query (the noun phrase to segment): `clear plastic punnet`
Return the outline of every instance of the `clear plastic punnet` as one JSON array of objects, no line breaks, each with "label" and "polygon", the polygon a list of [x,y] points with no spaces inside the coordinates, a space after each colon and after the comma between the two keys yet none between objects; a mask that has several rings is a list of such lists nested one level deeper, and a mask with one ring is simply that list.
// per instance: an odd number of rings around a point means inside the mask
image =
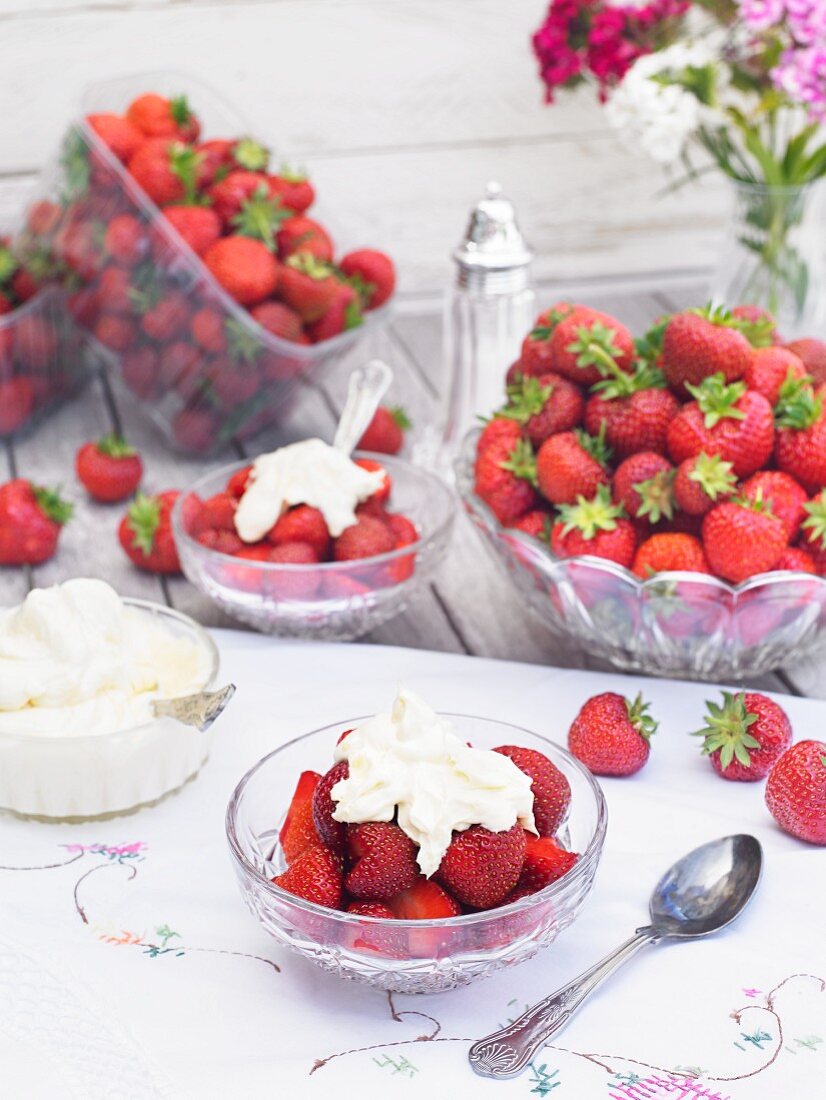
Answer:
[{"label": "clear plastic punnet", "polygon": [[[291,407],[303,382],[340,358],[380,322],[388,307],[365,311],[362,323],[316,343],[295,342],[270,333],[228,294],[87,121],[89,114],[122,113],[137,96],[152,91],[169,97],[185,95],[201,123],[201,140],[244,137],[249,131],[242,118],[211,89],[184,74],[144,73],[91,85],[83,95],[79,117],[66,131],[57,157],[43,175],[36,204],[55,216],[28,219],[15,244],[23,263],[36,258],[40,268],[65,291],[68,309],[102,356],[116,384],[177,450],[204,456],[280,422]],[[348,241],[331,226],[336,256],[368,242]],[[331,225],[321,206],[320,217],[328,229]],[[115,240],[122,227],[124,240]]]}]

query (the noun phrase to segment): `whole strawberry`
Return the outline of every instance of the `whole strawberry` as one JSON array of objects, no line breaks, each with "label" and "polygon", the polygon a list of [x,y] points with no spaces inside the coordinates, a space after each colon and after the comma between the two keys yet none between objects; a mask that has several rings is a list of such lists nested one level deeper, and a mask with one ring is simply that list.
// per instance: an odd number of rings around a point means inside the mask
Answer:
[{"label": "whole strawberry", "polygon": [[663,517],[670,520],[673,516],[674,502],[673,486],[675,471],[670,462],[659,453],[643,451],[627,458],[619,465],[614,475],[612,489],[614,501],[624,507],[629,516],[656,525]]},{"label": "whole strawberry", "polygon": [[313,204],[315,197],[315,192],[312,184],[305,173],[295,170],[286,165],[282,165],[277,174],[270,175],[268,182],[273,193],[277,196],[284,207],[297,214],[303,213]]},{"label": "whole strawberry", "polygon": [[680,408],[677,398],[665,388],[665,380],[660,370],[641,363],[632,374],[613,366],[605,379],[594,385],[585,409],[585,427],[590,434],[595,435],[604,430],[606,442],[619,460],[641,451],[666,453],[668,427]]},{"label": "whole strawberry", "polygon": [[786,348],[771,346],[753,349],[751,361],[743,377],[749,389],[759,391],[773,407],[778,401],[782,385],[788,378],[799,379],[806,377],[807,372],[801,360],[791,351]]},{"label": "whole strawberry", "polygon": [[500,903],[515,886],[522,868],[526,847],[526,833],[518,822],[507,831],[495,833],[479,825],[455,833],[437,871],[433,877],[462,903],[479,909],[490,908]]},{"label": "whole strawberry", "polygon": [[195,199],[197,188],[197,154],[192,146],[164,137],[145,140],[131,156],[128,162],[128,171],[151,200],[161,207],[171,203],[191,202]]},{"label": "whole strawberry", "polygon": [[536,461],[530,444],[522,438],[519,425],[513,421],[497,419],[489,424],[481,435],[475,467],[474,491],[490,508],[501,523],[506,524],[514,521],[535,507],[538,498],[534,486],[536,478]]},{"label": "whole strawberry", "polygon": [[313,821],[312,808],[312,800],[315,789],[322,776],[313,771],[304,771],[300,775],[284,821],[279,831],[279,841],[287,863],[291,863],[308,848],[320,843]]},{"label": "whole strawberry", "polygon": [[259,241],[239,235],[231,235],[219,239],[208,248],[203,257],[204,264],[229,295],[242,305],[254,306],[272,295],[279,283],[279,267],[271,252]]},{"label": "whole strawberry", "polygon": [[78,478],[93,499],[103,502],[115,502],[125,499],[133,494],[139,485],[143,471],[141,459],[137,452],[123,437],[114,433],[102,437],[97,443],[87,442],[77,452],[75,465]]},{"label": "whole strawberry", "polygon": [[631,571],[644,580],[659,572],[672,571],[710,573],[710,566],[700,540],[689,534],[681,532],[661,532],[651,536],[641,543],[635,555]]},{"label": "whole strawberry", "polygon": [[62,528],[72,516],[73,506],[62,499],[56,490],[36,486],[26,479],[17,478],[0,485],[0,565],[40,564],[54,556]]},{"label": "whole strawberry", "polygon": [[405,432],[411,428],[412,424],[404,409],[399,406],[391,407],[379,406],[372,420],[358,442],[357,449],[393,455],[398,454],[404,445]]},{"label": "whole strawberry", "polygon": [[771,570],[776,564],[788,544],[787,532],[783,521],[772,513],[764,503],[740,497],[717,505],[704,517],[702,529],[702,539],[707,559],[713,572],[727,581],[738,584],[750,577]]},{"label": "whole strawberry", "polygon": [[617,693],[607,692],[590,698],[582,707],[569,730],[568,745],[571,752],[596,775],[625,776],[638,772],[647,761],[650,753],[650,738],[656,731],[658,723],[648,714],[649,706],[639,694],[633,702]]},{"label": "whole strawberry", "polygon": [[131,102],[126,112],[126,118],[147,137],[176,137],[183,141],[196,141],[200,133],[200,122],[190,108],[186,96],[180,95],[170,99],[156,93],[146,93],[139,96]]},{"label": "whole strawberry", "polygon": [[392,260],[384,253],[370,249],[362,249],[346,254],[339,262],[339,267],[358,292],[365,309],[372,310],[381,306],[391,297],[395,288],[396,278],[395,270]]},{"label": "whole strawberry", "polygon": [[551,337],[551,349],[553,360],[553,370],[583,385],[592,385],[616,368],[620,371],[630,370],[634,356],[634,340],[626,326],[611,316],[583,306],[575,306],[572,311],[557,324]]},{"label": "whole strawberry", "polygon": [[554,333],[561,321],[571,314],[575,308],[570,302],[557,302],[538,316],[533,328],[523,340],[517,371],[524,376],[539,376],[554,372],[553,351],[551,341]]},{"label": "whole strawberry", "polygon": [[356,898],[373,901],[387,901],[401,891],[412,886],[420,875],[416,859],[417,847],[398,825],[391,822],[366,822],[361,824],[351,824],[347,826],[345,844],[350,863],[350,869],[345,879],[345,887],[348,894]]},{"label": "whole strawberry", "polygon": [[320,223],[304,215],[296,215],[285,220],[279,229],[277,235],[278,258],[285,262],[290,256],[299,253],[305,253],[323,262],[332,262],[333,254],[333,243],[329,235]]},{"label": "whole strawberry", "polygon": [[816,386],[826,383],[826,341],[814,338],[802,338],[789,343],[785,346],[802,361],[807,372],[812,378]]},{"label": "whole strawberry", "polygon": [[632,522],[625,516],[622,507],[612,504],[608,487],[602,485],[592,499],[579,498],[576,504],[559,506],[560,518],[551,530],[551,550],[560,558],[588,555],[605,558],[628,568],[632,565],[637,543],[637,534]]},{"label": "whole strawberry", "polygon": [[171,528],[171,510],[180,493],[176,491],[166,491],[150,496],[139,493],[121,520],[118,531],[119,541],[126,554],[137,567],[150,572],[164,574],[175,574],[180,572],[180,564]]},{"label": "whole strawberry", "polygon": [[702,752],[708,756],[715,771],[725,779],[737,781],[754,781],[764,778],[792,742],[792,729],[788,717],[779,705],[764,695],[756,692],[737,693],[723,692],[722,704],[707,701],[706,725],[694,735],[704,737]]},{"label": "whole strawberry", "polygon": [[555,434],[548,438],[539,449],[536,458],[536,480],[539,490],[546,499],[555,505],[572,504],[580,497],[591,498],[600,486],[606,484],[609,478],[607,467],[610,453],[603,436],[593,437],[580,430]]},{"label": "whole strawberry", "polygon": [[741,493],[746,499],[757,502],[763,501],[769,508],[784,524],[789,542],[793,542],[797,536],[801,523],[805,517],[805,506],[808,500],[807,493],[795,479],[782,471],[766,470],[753,475],[741,486]]},{"label": "whole strawberry", "polygon": [[551,435],[572,430],[581,423],[585,404],[581,391],[573,382],[553,373],[539,376],[523,375],[507,388],[508,402],[499,415],[513,420],[522,426],[523,434],[535,447],[539,447]]},{"label": "whole strawberry", "polygon": [[361,515],[356,523],[345,529],[333,542],[333,561],[347,561],[368,558],[394,550],[397,544],[391,530],[382,520],[370,515]]},{"label": "whole strawberry", "polygon": [[291,894],[325,907],[336,909],[341,905],[343,884],[341,858],[320,844],[308,848],[290,864],[287,870],[272,879],[275,884]]},{"label": "whole strawberry", "polygon": [[559,829],[567,815],[571,798],[570,784],[562,772],[543,754],[527,747],[509,745],[497,747],[494,751],[508,757],[520,770],[532,779],[531,790],[534,797],[533,813],[536,829],[541,837],[552,837]]},{"label": "whole strawberry", "polygon": [[752,348],[745,336],[739,331],[730,313],[721,309],[690,310],[673,315],[666,324],[662,341],[662,367],[669,385],[678,394],[689,392],[688,386],[697,386],[706,378],[719,373],[725,382],[734,382],[744,377],[752,357]]},{"label": "whole strawberry", "polygon": [[306,253],[298,252],[287,260],[281,271],[279,287],[279,295],[288,306],[297,312],[305,323],[318,321],[327,311],[336,297],[339,285],[329,264]]},{"label": "whole strawberry", "polygon": [[706,378],[699,386],[687,386],[695,400],[683,406],[668,426],[667,441],[669,456],[676,465],[703,452],[712,455],[717,454],[730,463],[738,477],[746,477],[765,466],[771,457],[774,441],[774,426],[771,406],[759,393],[747,390],[743,382],[726,384],[721,373]]},{"label": "whole strawberry", "polygon": [[[209,248],[221,235],[221,223],[216,213],[208,206],[179,204],[166,206],[163,211],[164,216],[188,246],[199,256],[203,256]],[[161,252],[166,245],[165,240],[161,246]]]},{"label": "whole strawberry", "polygon": [[782,830],[811,844],[826,845],[826,743],[814,740],[804,740],[788,748],[772,768],[766,785],[765,798],[767,807]]},{"label": "whole strawberry", "polygon": [[674,498],[680,510],[690,516],[703,516],[708,512],[720,501],[733,495],[736,490],[737,480],[732,464],[723,460],[719,454],[710,455],[702,450],[700,453],[681,462],[677,469],[673,484]]},{"label": "whole strawberry", "polygon": [[816,391],[807,380],[787,379],[781,388],[779,399],[774,411],[777,433],[775,449],[775,458],[778,468],[795,478],[808,492],[813,494],[826,485],[826,414],[823,394]]},{"label": "whole strawberry", "polygon": [[347,827],[345,823],[335,820],[333,816],[336,804],[331,794],[332,789],[341,781],[349,777],[349,763],[343,759],[332,766],[316,785],[312,799],[312,808],[314,825],[321,842],[333,851],[340,854],[344,853]]}]

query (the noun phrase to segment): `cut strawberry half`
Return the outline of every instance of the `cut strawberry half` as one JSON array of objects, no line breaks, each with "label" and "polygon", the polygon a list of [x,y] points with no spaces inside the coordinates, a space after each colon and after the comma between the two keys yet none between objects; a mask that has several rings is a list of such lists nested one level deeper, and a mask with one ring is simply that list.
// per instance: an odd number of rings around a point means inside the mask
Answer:
[{"label": "cut strawberry half", "polygon": [[434,881],[420,876],[413,885],[395,895],[387,904],[396,918],[406,920],[432,920],[453,917],[461,914],[462,910],[456,899]]},{"label": "cut strawberry half", "polygon": [[531,834],[526,834],[526,850],[524,864],[514,892],[522,896],[528,893],[534,893],[563,877],[575,864],[579,858],[578,854],[564,849],[551,837],[535,837]]},{"label": "cut strawberry half", "polygon": [[311,846],[320,843],[313,819],[313,794],[322,776],[313,771],[303,771],[300,776],[282,827],[279,834],[279,838],[286,861],[290,864]]}]

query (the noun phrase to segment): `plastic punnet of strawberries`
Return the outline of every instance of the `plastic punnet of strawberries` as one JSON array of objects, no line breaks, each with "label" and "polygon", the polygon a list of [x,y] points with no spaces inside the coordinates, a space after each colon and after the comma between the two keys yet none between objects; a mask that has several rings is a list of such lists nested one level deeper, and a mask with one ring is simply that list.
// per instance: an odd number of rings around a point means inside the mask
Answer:
[{"label": "plastic punnet of strawberries", "polygon": [[[331,909],[389,920],[435,920],[497,908],[538,892],[566,875],[580,858],[561,843],[558,834],[568,812],[572,792],[567,779],[545,755],[534,749],[511,744],[484,751],[462,741],[448,720],[436,714],[418,696],[401,688],[390,713],[378,715],[340,736],[331,768],[324,774],[302,771],[279,833],[280,857],[286,868],[271,881],[293,895]],[[428,945],[400,932],[371,933],[364,930],[358,946],[400,958]],[[441,774],[443,799],[432,799],[433,776]]]},{"label": "plastic punnet of strawberries", "polygon": [[637,341],[619,320],[583,305],[561,302],[542,312],[523,343],[520,357],[507,371],[505,403],[488,421],[477,442],[474,490],[504,526],[520,530],[546,543],[560,559],[592,554],[623,566],[642,579],[673,570],[710,574],[736,585],[758,574],[779,571],[826,575],[826,342],[809,338],[783,344],[768,313],[755,307],[691,309],[663,317]]}]

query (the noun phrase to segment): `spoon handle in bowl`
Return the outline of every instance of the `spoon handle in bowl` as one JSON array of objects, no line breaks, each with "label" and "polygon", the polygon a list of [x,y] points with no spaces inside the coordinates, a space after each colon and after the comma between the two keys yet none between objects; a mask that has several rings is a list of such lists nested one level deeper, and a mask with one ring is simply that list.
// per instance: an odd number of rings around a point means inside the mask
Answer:
[{"label": "spoon handle in bowl", "polygon": [[538,1049],[552,1036],[564,1027],[589,994],[620,966],[630,959],[641,949],[659,938],[651,926],[640,929],[613,952],[567,984],[530,1008],[520,1017],[500,1030],[474,1043],[470,1048],[468,1056],[473,1069],[479,1075],[501,1079],[517,1076],[528,1066]]},{"label": "spoon handle in bowl", "polygon": [[339,421],[333,442],[334,447],[349,455],[370,423],[382,398],[392,382],[393,374],[391,368],[381,360],[375,359],[352,371],[350,376],[347,399]]}]

